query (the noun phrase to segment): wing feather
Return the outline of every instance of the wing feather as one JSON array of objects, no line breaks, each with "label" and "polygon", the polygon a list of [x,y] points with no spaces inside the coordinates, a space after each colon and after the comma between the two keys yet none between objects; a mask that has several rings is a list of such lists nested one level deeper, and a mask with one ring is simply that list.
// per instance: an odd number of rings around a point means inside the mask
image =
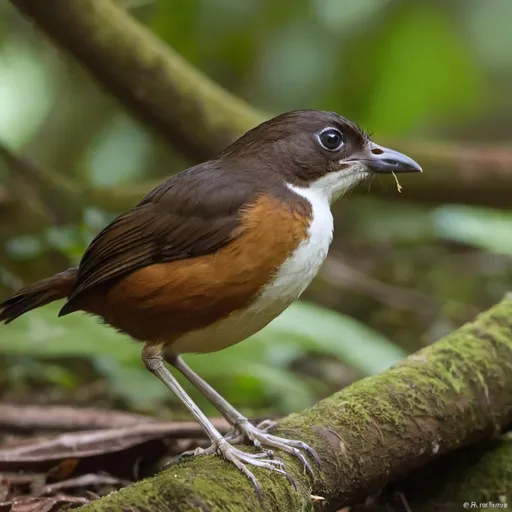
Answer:
[{"label": "wing feather", "polygon": [[97,235],[86,251],[79,266],[77,277],[67,303],[62,310],[62,315],[75,310],[76,301],[81,295],[95,287],[149,265],[203,255],[213,252],[229,242],[239,234],[239,210],[257,196],[258,184],[248,180],[233,186],[230,174],[227,170],[208,162],[177,175],[150,192],[138,206],[119,217]]}]

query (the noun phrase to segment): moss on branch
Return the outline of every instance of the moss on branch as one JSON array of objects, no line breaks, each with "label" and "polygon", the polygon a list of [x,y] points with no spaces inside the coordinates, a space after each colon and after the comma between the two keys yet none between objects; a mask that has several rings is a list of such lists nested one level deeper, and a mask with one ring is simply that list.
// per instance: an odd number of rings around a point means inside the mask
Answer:
[{"label": "moss on branch", "polygon": [[[320,453],[321,464],[312,483],[297,460],[281,454],[298,485],[298,492],[294,491],[286,480],[265,471],[255,471],[264,491],[263,511],[307,511],[316,509],[310,495],[317,495],[326,499],[318,507],[323,510],[336,510],[344,506],[362,501],[366,496],[378,494],[384,486],[444,454],[482,439],[491,438],[512,420],[512,296],[475,320],[429,347],[422,350],[382,374],[358,382],[298,414],[293,414],[281,421],[276,431],[279,435],[303,439]],[[82,509],[89,512],[123,510],[152,511],[254,511],[258,504],[249,482],[233,467],[216,456],[199,457],[171,467],[159,474],[99,500]]]}]

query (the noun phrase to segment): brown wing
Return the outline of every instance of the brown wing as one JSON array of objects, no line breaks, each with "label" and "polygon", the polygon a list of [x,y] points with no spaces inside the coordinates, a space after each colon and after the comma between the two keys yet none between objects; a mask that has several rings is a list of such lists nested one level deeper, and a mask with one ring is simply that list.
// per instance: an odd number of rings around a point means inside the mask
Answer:
[{"label": "brown wing", "polygon": [[258,194],[258,185],[249,181],[238,183],[233,187],[232,175],[228,170],[215,167],[215,162],[208,162],[177,175],[153,190],[137,207],[116,219],[95,238],[86,251],[79,266],[78,274],[68,301],[61,311],[61,316],[74,311],[76,300],[80,295],[94,287],[152,264],[184,259],[211,253],[233,240],[240,232],[236,229],[240,224],[239,212],[241,207],[251,201]]}]

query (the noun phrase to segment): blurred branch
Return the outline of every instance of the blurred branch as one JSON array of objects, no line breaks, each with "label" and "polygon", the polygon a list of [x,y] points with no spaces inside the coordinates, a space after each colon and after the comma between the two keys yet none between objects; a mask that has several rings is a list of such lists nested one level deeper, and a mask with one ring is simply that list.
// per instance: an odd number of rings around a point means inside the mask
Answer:
[{"label": "blurred branch", "polygon": [[[124,427],[106,428],[60,434],[55,436],[32,437],[21,441],[10,441],[0,445],[0,471],[13,471],[21,469],[33,469],[34,465],[42,464],[47,467],[51,467],[57,462],[71,458],[82,459],[110,453],[119,453],[135,446],[139,446],[156,439],[199,438],[204,438],[204,432],[196,422],[145,422]],[[215,422],[223,433],[227,432],[225,420],[216,420]]]},{"label": "blurred branch", "polygon": [[10,195],[5,187],[0,185],[0,210],[5,207],[10,205],[13,201],[13,197]]},{"label": "blurred branch", "polygon": [[79,195],[78,186],[72,180],[53,172],[37,166],[28,159],[15,153],[0,141],[0,159],[4,162],[14,175],[20,175],[39,185],[51,185],[58,189],[65,194],[72,196]]},{"label": "blurred branch", "polygon": [[[512,147],[483,145],[474,145],[450,143],[446,144],[435,142],[418,142],[402,140],[400,141],[383,141],[387,145],[397,148],[412,156],[421,163],[425,171],[421,177],[399,176],[403,189],[401,196],[405,199],[422,202],[439,203],[462,203],[511,208],[510,193],[512,186]],[[393,197],[399,197],[392,182],[386,188],[374,186],[371,193]]]},{"label": "blurred branch", "polygon": [[[196,161],[210,158],[243,133],[268,117],[222,88],[196,69],[118,6],[108,0],[51,0],[51,10],[48,3],[37,0],[10,0],[16,7],[35,22],[52,40],[75,57],[101,85],[116,96],[136,117],[143,121],[183,154]],[[511,207],[509,192],[512,182],[512,148],[481,147],[408,141],[381,141],[408,153],[422,164],[426,171],[421,179],[404,176],[401,180],[404,187],[403,196],[408,199],[435,202],[459,202]],[[114,189],[114,200],[105,202],[103,198],[113,192],[107,190],[91,191],[91,198],[106,206],[108,210],[120,211],[132,206],[150,189],[150,183],[125,190]],[[393,181],[389,181],[389,191],[374,186],[375,193],[395,197]]]},{"label": "blurred branch", "polygon": [[[16,283],[11,277],[23,275],[27,281],[39,279],[43,275],[52,274],[69,262],[64,253],[51,250],[43,251],[36,257],[37,263],[31,258],[31,265],[26,264],[27,260],[18,258],[10,252],[7,240],[20,235],[32,235],[40,232],[49,226],[59,224],[59,209],[69,205],[69,211],[75,211],[81,204],[80,187],[64,177],[36,166],[27,157],[17,154],[0,141],[0,162],[6,169],[7,201],[0,204],[0,256],[3,278],[18,287],[21,283]],[[51,192],[58,196],[58,200],[52,200]]]},{"label": "blurred branch", "polygon": [[437,307],[437,303],[435,299],[421,292],[414,290],[391,285],[375,279],[340,260],[330,256],[325,262],[319,274],[320,279],[329,284],[341,289],[347,289],[371,297],[376,300],[387,306],[398,309],[429,311],[435,311]]},{"label": "blurred branch", "polygon": [[84,172],[83,164],[92,143],[98,135],[98,131],[114,118],[115,104],[111,97],[105,95],[95,82],[91,81],[83,70],[74,59],[60,59],[57,66],[52,70],[52,74],[58,74],[56,97],[58,98],[55,107],[50,110],[37,132],[23,148],[23,153],[30,156],[44,168],[51,168],[56,172],[70,176],[81,182],[87,181],[88,172]]},{"label": "blurred branch", "polygon": [[71,54],[91,73],[93,77],[119,100],[137,117],[174,145],[184,154],[195,160],[206,160],[230,143],[237,136],[263,120],[263,115],[226,91],[189,64],[122,9],[109,0],[52,0],[44,2],[37,0],[11,0],[12,4],[29,17],[56,43]]},{"label": "blurred branch", "polygon": [[27,207],[34,222],[38,224],[46,224],[51,217],[51,215],[47,207],[41,202],[40,198],[34,188],[33,169],[30,162],[12,152],[7,146],[0,142],[0,159],[8,170],[11,176],[11,183],[14,185],[10,187],[9,199],[6,206],[19,207],[20,203]]},{"label": "blurred branch", "polygon": [[[254,470],[264,490],[263,510],[313,510],[311,494],[322,497],[316,504],[318,510],[333,511],[379,493],[384,485],[397,479],[451,451],[495,435],[512,420],[512,294],[502,302],[447,337],[411,356],[382,374],[362,380],[318,403],[312,408],[284,419],[277,429],[276,434],[304,440],[319,452],[321,460],[313,483],[296,458],[280,453],[298,486],[296,492],[287,480],[265,470]],[[187,511],[205,507],[209,510],[227,510],[252,511],[257,509],[257,498],[249,482],[240,472],[217,457],[194,458],[84,507],[84,512],[137,509],[148,505],[154,512]],[[464,501],[471,501],[482,493],[477,482]]]},{"label": "blurred branch", "polygon": [[[172,433],[178,432],[180,428],[190,437],[205,437],[204,432],[197,422],[172,422],[156,419],[150,416],[95,408],[83,408],[53,405],[23,405],[0,403],[0,429],[9,430],[57,430],[62,431],[108,429],[134,427],[149,423],[157,425],[156,430],[161,432],[167,426]],[[225,419],[210,419],[220,431],[226,432],[229,426]],[[150,426],[147,431],[152,431]]]},{"label": "blurred branch", "polygon": [[[448,145],[433,143],[395,142],[390,144],[409,154],[422,163],[425,170],[422,176],[400,175],[400,182],[403,187],[402,195],[397,193],[394,182],[389,179],[387,187],[383,187],[384,181],[379,180],[372,186],[371,194],[384,196],[390,199],[400,198],[419,202],[436,203],[460,203],[511,208],[510,191],[512,187],[512,148],[483,146],[479,147],[470,147],[456,144]],[[149,181],[129,186],[106,187],[92,189],[86,192],[92,203],[109,211],[116,213],[132,207],[137,203],[153,188],[158,185],[159,181]],[[362,195],[368,194],[368,188],[364,184],[354,191]]]},{"label": "blurred branch", "polygon": [[105,428],[122,428],[156,420],[152,417],[122,412],[101,409],[72,407],[68,406],[46,405],[42,406],[34,405],[22,405],[6,403],[0,403],[0,429],[12,431],[27,430],[57,430],[61,431],[86,430]]},{"label": "blurred branch", "polygon": [[[70,211],[76,211],[83,202],[81,190],[82,186],[71,179],[35,164],[27,156],[17,154],[0,141],[0,160],[4,163],[9,174],[11,186],[9,191],[12,196],[11,207],[15,211],[23,211],[24,215],[16,215],[23,220],[23,226],[38,226],[59,223],[59,212],[66,205]],[[12,211],[5,214],[12,221],[15,215]],[[59,201],[54,201],[50,195],[57,192]]]}]

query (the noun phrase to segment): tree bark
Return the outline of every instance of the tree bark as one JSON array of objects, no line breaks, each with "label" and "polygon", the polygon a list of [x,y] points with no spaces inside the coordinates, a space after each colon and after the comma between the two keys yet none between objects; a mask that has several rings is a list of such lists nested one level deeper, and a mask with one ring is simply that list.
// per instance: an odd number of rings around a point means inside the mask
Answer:
[{"label": "tree bark", "polygon": [[[512,420],[512,295],[505,300],[447,337],[411,356],[382,374],[360,381],[298,414],[293,414],[281,421],[275,433],[304,440],[318,451],[322,462],[316,470],[315,481],[311,481],[297,460],[279,453],[299,486],[296,492],[286,480],[267,471],[254,471],[264,491],[262,511],[333,511],[362,501],[368,496],[378,494],[383,487],[444,454],[477,441],[495,436]],[[128,510],[161,512],[202,510],[207,511],[255,511],[258,506],[256,495],[250,484],[233,466],[215,456],[203,456],[175,465],[151,478],[140,482],[83,507],[84,512]]]},{"label": "tree bark", "polygon": [[[32,20],[58,45],[78,60],[93,77],[127,107],[129,111],[194,162],[205,160],[217,154],[240,135],[269,117],[228,92],[189,64],[122,9],[109,0],[11,0],[12,4]],[[393,146],[415,158],[425,168],[425,174],[420,178],[403,177],[404,197],[413,200],[432,202],[461,202],[496,206],[511,207],[509,190],[512,186],[512,149],[504,147],[457,145],[446,145],[433,142],[403,141],[378,141]],[[133,205],[148,189],[144,186],[139,190],[114,191],[114,195],[126,199],[122,206]],[[371,192],[397,198],[391,180],[388,187],[374,187]],[[91,197],[103,198],[104,194],[91,192]]]},{"label": "tree bark", "polygon": [[[468,509],[475,509],[477,504],[487,505],[487,509],[496,508],[493,504],[507,504],[510,508],[512,497],[512,437],[479,444],[453,453],[441,458],[430,464],[413,472],[404,480],[394,483],[388,493],[390,499],[386,500],[388,504],[397,506],[395,510],[404,510],[399,503],[405,501],[411,511],[418,512],[451,512],[465,509],[464,504],[469,504]],[[390,509],[383,504],[376,507],[366,507],[356,508],[353,512],[389,512]]]}]

